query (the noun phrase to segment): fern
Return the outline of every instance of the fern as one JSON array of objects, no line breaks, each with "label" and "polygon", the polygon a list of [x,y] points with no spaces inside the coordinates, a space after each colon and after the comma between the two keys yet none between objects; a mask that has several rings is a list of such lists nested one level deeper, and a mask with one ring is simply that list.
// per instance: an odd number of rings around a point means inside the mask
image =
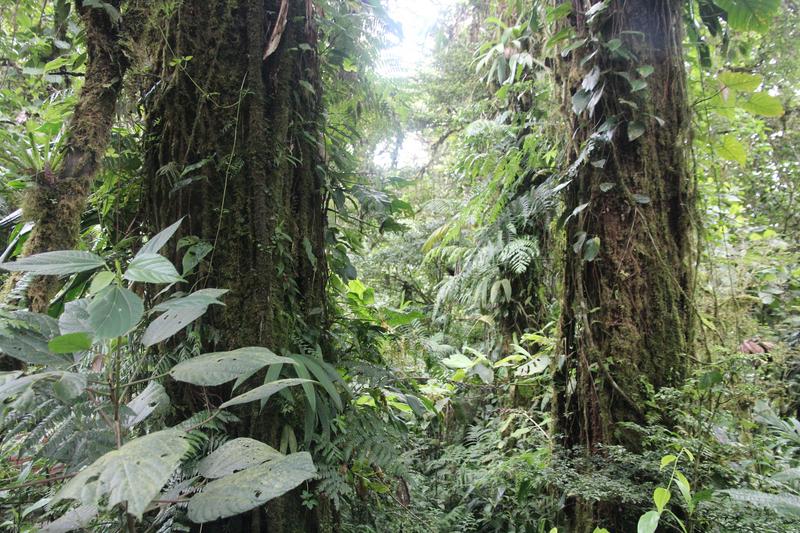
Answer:
[{"label": "fern", "polygon": [[500,253],[498,258],[501,263],[517,275],[523,275],[535,258],[539,256],[539,251],[537,243],[533,239],[527,238],[517,238],[507,243]]}]

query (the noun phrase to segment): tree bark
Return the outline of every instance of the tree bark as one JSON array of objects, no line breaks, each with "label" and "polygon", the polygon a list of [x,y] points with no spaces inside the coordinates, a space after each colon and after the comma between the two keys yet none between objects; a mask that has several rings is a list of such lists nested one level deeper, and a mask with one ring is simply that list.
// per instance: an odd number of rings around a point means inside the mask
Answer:
[{"label": "tree bark", "polygon": [[[622,445],[634,452],[642,447],[638,435],[621,427],[620,422],[644,422],[645,400],[657,389],[682,383],[688,355],[693,350],[693,312],[692,307],[694,186],[685,161],[689,135],[689,116],[682,48],[682,2],[675,0],[611,0],[606,11],[592,16],[590,3],[573,0],[573,12],[568,21],[579,38],[588,40],[558,66],[570,128],[571,183],[566,196],[567,231],[560,344],[564,358],[556,369],[553,414],[558,443],[565,448],[581,448],[592,454],[602,453],[602,445]],[[635,531],[636,518],[613,502],[576,502],[570,510],[570,531],[590,531],[595,525],[618,531]],[[599,254],[592,260],[592,246],[599,239]]]},{"label": "tree bark", "polygon": [[[145,228],[150,234],[185,216],[178,236],[194,235],[214,246],[193,282],[195,287],[229,288],[224,309],[212,311],[206,321],[205,349],[226,350],[251,345],[263,345],[275,351],[319,342],[325,317],[326,262],[323,243],[325,227],[323,181],[320,168],[321,92],[316,37],[310,3],[297,0],[212,0],[200,2],[184,1],[168,17],[160,42],[156,72],[159,86],[147,107],[145,212]],[[284,532],[333,530],[332,511],[312,512],[302,507],[298,491],[247,514],[204,526],[203,531],[255,531]],[[260,414],[257,410],[238,413],[246,419],[234,432],[276,444],[284,424],[289,423],[275,415]]]},{"label": "tree bark", "polygon": [[[106,10],[87,6],[78,1],[78,9],[86,31],[88,60],[84,83],[66,133],[67,141],[61,165],[58,169],[44,168],[35,173],[33,187],[29,189],[23,201],[23,216],[35,224],[23,250],[25,256],[44,252],[73,249],[79,237],[81,217],[95,177],[100,167],[109,139],[117,102],[129,63],[122,44],[120,25],[111,20]],[[52,298],[60,285],[56,276],[42,276],[33,281],[27,291],[30,309],[39,312],[46,311]],[[6,292],[19,280],[13,275],[7,283]],[[121,0],[113,0],[108,3],[119,11]]]}]

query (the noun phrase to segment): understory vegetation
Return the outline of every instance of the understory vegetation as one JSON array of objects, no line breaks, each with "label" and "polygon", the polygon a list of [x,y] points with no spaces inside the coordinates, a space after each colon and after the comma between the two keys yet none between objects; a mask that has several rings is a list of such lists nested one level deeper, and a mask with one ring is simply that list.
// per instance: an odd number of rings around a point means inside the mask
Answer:
[{"label": "understory vegetation", "polygon": [[800,6],[793,0],[454,0],[437,11],[411,69],[393,64],[391,52],[410,32],[392,17],[418,3],[389,0],[15,0],[0,3],[0,282],[0,532],[517,532],[521,533],[800,532],[800,200]]}]

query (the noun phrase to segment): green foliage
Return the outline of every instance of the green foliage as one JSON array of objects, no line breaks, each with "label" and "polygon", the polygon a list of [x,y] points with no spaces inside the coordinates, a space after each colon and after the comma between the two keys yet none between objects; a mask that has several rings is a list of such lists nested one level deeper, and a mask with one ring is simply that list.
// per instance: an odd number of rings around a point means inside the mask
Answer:
[{"label": "green foliage", "polygon": [[213,481],[206,486],[203,491],[190,501],[188,507],[188,518],[194,522],[203,523],[243,513],[287,492],[315,475],[316,471],[307,451],[271,459]]},{"label": "green foliage", "polygon": [[101,457],[68,482],[54,497],[50,504],[55,504],[64,499],[77,500],[85,506],[98,506],[107,494],[106,505],[111,508],[118,504],[123,504],[126,511],[140,520],[146,508],[159,493],[184,455],[190,449],[183,432],[171,429],[167,429],[134,439],[118,449],[109,452]]},{"label": "green foliage", "polygon": [[[53,531],[70,523],[87,524],[102,514],[116,511],[141,521],[175,473],[193,463],[208,483],[194,477],[181,491],[198,493],[189,501],[188,518],[198,523],[241,513],[283,494],[313,477],[316,470],[307,452],[285,456],[259,441],[236,438],[205,457],[197,457],[205,441],[213,437],[213,419],[230,420],[222,409],[259,399],[263,403],[274,393],[299,384],[314,383],[303,379],[271,380],[223,403],[211,412],[197,413],[203,418],[172,428],[153,416],[171,404],[169,396],[160,381],[167,374],[180,381],[201,385],[216,385],[235,380],[238,387],[267,365],[295,365],[294,359],[277,356],[266,348],[254,347],[196,356],[179,363],[160,375],[147,368],[147,328],[142,298],[123,284],[123,280],[151,284],[172,283],[180,279],[164,274],[175,270],[167,259],[152,252],[138,253],[124,271],[108,277],[109,269],[97,273],[85,296],[72,301],[57,320],[44,315],[16,311],[4,314],[4,327],[14,348],[4,352],[32,365],[24,371],[4,373],[1,389],[4,458],[15,452],[31,467],[35,464],[62,464],[67,476],[53,476],[53,480],[68,479],[54,495],[43,499],[48,513],[63,511],[62,500],[76,500],[79,505],[46,527]],[[3,265],[43,273],[74,274],[105,266],[106,260],[89,253],[51,252]],[[161,302],[153,310],[203,311],[226,291],[207,289]],[[150,240],[152,250],[160,249],[175,231],[176,226]],[[23,338],[37,339],[35,343],[19,343]],[[182,328],[171,327],[167,338]],[[39,402],[45,409],[30,410]]]},{"label": "green foliage", "polygon": [[245,380],[266,366],[278,364],[293,363],[291,359],[277,356],[267,349],[258,347],[248,347],[226,352],[218,352],[205,354],[178,364],[169,373],[174,379],[196,385],[211,386],[219,385],[237,379],[237,384]]},{"label": "green foliage", "polygon": [[[223,308],[226,290],[205,287],[213,265],[212,244],[183,233],[180,219],[142,244],[137,232],[145,195],[141,169],[153,141],[142,136],[142,113],[156,93],[148,44],[125,42],[134,74],[126,79],[111,140],[82,221],[80,249],[20,257],[31,227],[16,211],[22,190],[52,177],[66,154],[65,130],[85,74],[86,38],[70,2],[21,0],[0,8],[0,195],[0,232],[7,243],[0,268],[20,273],[8,301],[17,301],[35,275],[57,275],[64,284],[45,315],[9,306],[0,309],[0,349],[10,370],[0,375],[0,528],[17,531],[120,530],[174,531],[248,511],[292,490],[310,514],[333,505],[344,532],[573,531],[571,508],[601,502],[641,532],[794,532],[800,510],[800,288],[799,211],[797,6],[775,0],[702,0],[685,3],[685,55],[691,119],[688,153],[700,208],[690,245],[697,249],[697,297],[688,302],[699,329],[696,347],[685,355],[689,374],[682,387],[638,391],[640,421],[613,428],[638,437],[640,450],[605,445],[589,454],[561,448],[554,432],[553,375],[564,363],[557,320],[564,297],[563,254],[575,254],[592,276],[612,267],[632,277],[623,258],[610,258],[600,237],[583,232],[567,243],[562,228],[570,217],[587,216],[589,203],[563,214],[562,204],[578,165],[591,165],[600,175],[612,155],[597,155],[615,135],[639,144],[672,119],[652,116],[645,106],[656,68],[638,63],[623,40],[602,38],[612,2],[596,2],[584,13],[574,13],[572,3],[462,2],[447,10],[432,32],[432,61],[412,78],[381,77],[379,48],[401,35],[381,2],[315,1],[319,29],[291,52],[321,65],[321,85],[300,81],[293,98],[319,98],[326,112],[318,125],[289,118],[293,135],[319,148],[318,187],[327,208],[324,261],[309,238],[291,242],[288,220],[263,246],[285,288],[269,295],[287,323],[300,324],[280,347],[246,346],[218,352],[220,334],[200,319]],[[613,86],[625,113],[596,125],[575,166],[567,167],[562,108],[584,118],[597,116]],[[328,282],[327,301],[308,305],[324,327],[306,329],[294,311],[305,306],[289,258],[298,250]],[[205,154],[196,160],[169,162],[158,174],[172,193],[203,182],[213,165],[241,165],[238,155]],[[571,54],[584,60],[576,92],[562,95],[558,60]],[[625,232],[637,229],[636,210],[661,208],[653,197],[632,193]],[[136,16],[135,5],[84,1],[117,21]],[[270,444],[241,436],[243,426],[277,421]],[[589,368],[597,390],[625,362],[609,352],[606,367]],[[427,147],[428,161],[404,166],[401,154],[416,143]],[[606,172],[596,186],[606,199],[622,192],[616,177]],[[565,24],[573,18],[589,25],[589,39],[577,39]],[[246,238],[251,213],[234,213],[244,233],[218,238]],[[173,69],[186,69],[196,57],[165,58]],[[278,155],[294,163],[309,156],[293,147]],[[198,107],[214,102],[197,78]],[[587,316],[616,299],[611,293],[585,310]],[[286,195],[304,194],[290,173]],[[173,7],[168,1],[151,9],[165,18]],[[585,526],[599,533],[616,530],[602,522]],[[633,246],[629,254],[648,254],[651,250]],[[188,136],[204,125],[183,125]],[[238,135],[239,124],[219,133]]]}]

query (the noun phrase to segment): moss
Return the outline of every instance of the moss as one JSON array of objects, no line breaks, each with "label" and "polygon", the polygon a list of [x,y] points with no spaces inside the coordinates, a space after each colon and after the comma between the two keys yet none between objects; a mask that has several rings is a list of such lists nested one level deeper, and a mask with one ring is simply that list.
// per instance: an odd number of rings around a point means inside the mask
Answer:
[{"label": "moss", "polygon": [[[23,200],[24,217],[35,224],[23,250],[24,255],[74,248],[78,240],[81,217],[94,179],[106,148],[114,118],[115,108],[128,62],[121,44],[120,28],[111,22],[104,10],[83,7],[80,12],[87,34],[88,61],[85,82],[81,90],[76,107],[67,129],[67,143],[61,165],[55,173],[43,172],[36,175],[34,186],[29,189]],[[45,312],[59,285],[54,277],[39,277],[31,284],[27,294],[30,306],[34,311]],[[4,288],[5,295],[12,289],[18,278],[11,277]],[[119,8],[119,0],[111,3]]]},{"label": "moss", "polygon": [[[305,60],[312,53],[297,51],[297,42],[308,42],[303,2],[290,2],[289,21],[278,49],[266,62],[261,59],[270,28],[269,14],[277,12],[277,3],[260,0],[214,0],[181,4],[162,29],[169,46],[159,36],[159,60],[154,73],[163,81],[147,108],[144,202],[145,230],[152,233],[186,215],[180,234],[197,236],[215,245],[209,263],[193,282],[205,287],[226,287],[225,307],[212,310],[204,319],[217,335],[204,337],[205,350],[235,349],[244,345],[264,345],[275,351],[297,349],[297,339],[319,335],[320,315],[309,312],[324,303],[325,277],[310,265],[303,243],[308,238],[319,265],[323,265],[323,235],[325,223],[321,186],[315,170],[318,163],[317,147],[297,130],[318,123],[319,102],[303,100],[297,81],[318,76],[315,66]],[[303,507],[298,490],[256,512],[205,526],[203,531],[330,531],[337,522],[330,507],[313,514]],[[243,408],[238,413],[243,422],[232,432],[278,444],[283,426],[302,427],[295,418]],[[215,162],[199,169],[204,178],[174,192],[164,168],[178,169],[212,156]],[[170,62],[174,56],[193,56],[178,70]]]},{"label": "moss", "polygon": [[[630,121],[639,117],[619,99],[638,99],[643,117],[658,116],[667,122],[662,127],[651,121],[643,135],[631,143],[625,136],[624,127],[618,127],[612,142],[602,146],[603,154],[594,153],[592,159],[607,159],[602,170],[585,164],[577,172],[566,198],[566,212],[588,202],[588,207],[568,222],[561,329],[566,364],[555,375],[553,411],[555,433],[563,436],[561,444],[598,454],[601,444],[620,444],[635,452],[642,444],[639,435],[621,429],[619,422],[643,422],[649,391],[681,383],[685,373],[686,357],[694,348],[692,297],[692,250],[693,184],[686,166],[685,153],[688,111],[681,43],[681,8],[678,2],[636,1],[610,3],[610,21],[602,26],[603,40],[620,37],[639,62],[627,61],[598,54],[595,60],[603,72],[632,70],[645,63],[655,68],[648,80],[649,91],[631,95],[628,83],[619,76],[608,76],[594,118],[574,117],[568,102],[593,64],[581,65],[579,57],[567,59],[558,67],[564,86],[565,109],[572,124],[570,151],[574,162],[595,127],[609,117]],[[613,505],[576,502],[570,514],[571,531],[591,530],[590,523],[614,524],[614,530],[635,529],[635,524],[615,524]],[[579,234],[600,237],[601,251],[596,261],[586,262],[570,248]],[[600,191],[600,183],[611,182],[618,186],[609,191]],[[585,32],[585,26],[576,20],[578,32]]]}]

